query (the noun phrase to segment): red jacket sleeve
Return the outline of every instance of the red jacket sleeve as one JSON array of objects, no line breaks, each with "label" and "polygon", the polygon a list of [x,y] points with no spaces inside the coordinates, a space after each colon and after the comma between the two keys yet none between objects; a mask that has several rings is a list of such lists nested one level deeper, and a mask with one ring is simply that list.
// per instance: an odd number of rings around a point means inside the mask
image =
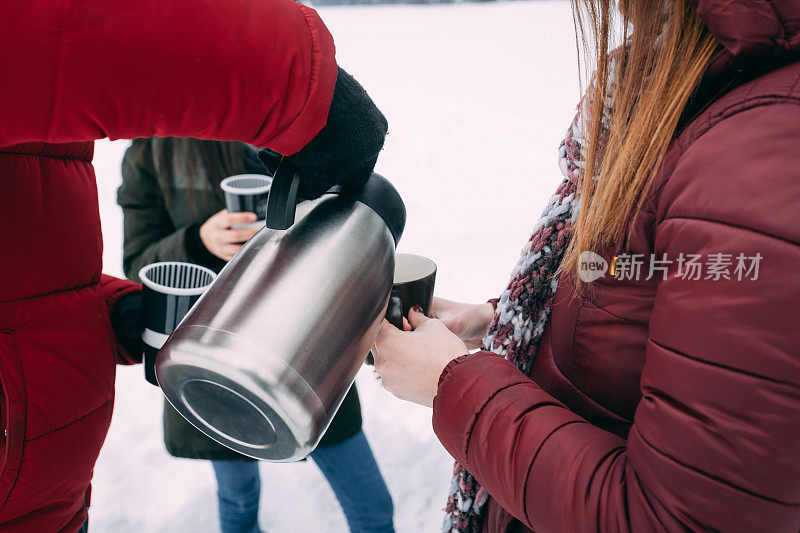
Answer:
[{"label": "red jacket sleeve", "polygon": [[[117,278],[102,273],[99,285],[101,298],[104,300],[109,316],[111,315],[113,308],[117,301],[129,294],[142,291],[141,285],[130,281]],[[141,356],[137,358],[128,354],[122,344],[118,342],[114,336],[112,331],[111,335],[116,361],[120,364],[135,364],[140,362]]]},{"label": "red jacket sleeve", "polygon": [[0,146],[39,141],[56,143],[104,138],[130,138],[156,135],[242,141],[290,155],[308,143],[325,125],[337,74],[332,38],[315,11],[292,0],[174,0],[114,0],[105,2],[36,0],[13,0],[0,3],[2,55],[0,59]]},{"label": "red jacket sleeve", "polygon": [[673,258],[681,253],[712,254],[737,250],[749,256],[763,255],[757,280],[687,281],[672,271],[656,292],[641,384],[642,396],[627,441],[586,422],[500,357],[483,352],[454,362],[444,373],[434,404],[434,430],[446,449],[473,474],[497,502],[535,531],[797,531],[800,524],[800,330],[798,323],[800,228],[795,220],[800,199],[800,152],[797,148],[799,107],[793,104],[754,108],[725,119],[692,144],[679,161],[661,195],[654,252]]}]

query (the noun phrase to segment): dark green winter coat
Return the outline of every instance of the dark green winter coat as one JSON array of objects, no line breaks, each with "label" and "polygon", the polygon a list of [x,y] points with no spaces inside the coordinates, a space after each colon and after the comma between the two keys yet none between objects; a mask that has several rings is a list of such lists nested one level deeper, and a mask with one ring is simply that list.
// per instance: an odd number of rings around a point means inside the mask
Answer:
[{"label": "dark green winter coat", "polygon": [[[160,261],[183,261],[202,265],[218,272],[226,263],[206,250],[199,237],[199,226],[212,215],[226,207],[218,184],[225,176],[242,173],[267,173],[257,158],[255,148],[243,143],[226,143],[233,154],[240,155],[241,167],[229,169],[223,176],[209,176],[202,167],[195,169],[195,180],[187,180],[178,165],[173,166],[172,177],[167,184],[157,176],[153,144],[164,140],[136,139],[126,152],[122,164],[122,184],[118,191],[118,202],[124,213],[124,250],[123,267],[127,278],[139,282],[138,272],[143,266]],[[164,441],[169,454],[178,457],[217,460],[248,459],[211,440],[191,425],[165,401],[164,412]],[[361,411],[355,384],[349,392],[321,442],[320,447],[338,443],[353,435],[361,429]],[[211,141],[183,141],[197,144]]]}]

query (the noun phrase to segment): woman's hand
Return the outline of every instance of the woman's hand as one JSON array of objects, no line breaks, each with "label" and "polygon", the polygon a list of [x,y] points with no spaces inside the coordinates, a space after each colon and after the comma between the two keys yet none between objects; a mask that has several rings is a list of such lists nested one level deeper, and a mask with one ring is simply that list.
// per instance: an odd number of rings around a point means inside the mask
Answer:
[{"label": "woman's hand", "polygon": [[438,388],[438,381],[446,365],[452,360],[469,352],[467,346],[440,321],[427,317],[416,307],[409,312],[408,320],[413,331],[401,331],[384,320],[372,350],[375,361],[375,371],[381,376],[384,387],[398,398],[431,407]]},{"label": "woman's hand", "polygon": [[260,228],[242,229],[233,229],[234,225],[251,223],[257,220],[256,213],[240,212],[230,213],[224,209],[209,218],[199,229],[199,235],[203,244],[210,253],[226,261],[231,259],[248,239],[258,232]]},{"label": "woman's hand", "polygon": [[463,341],[469,349],[479,348],[494,316],[494,308],[491,303],[477,304],[470,304],[454,302],[440,298],[434,298],[430,312],[431,316],[442,321],[446,327]]}]

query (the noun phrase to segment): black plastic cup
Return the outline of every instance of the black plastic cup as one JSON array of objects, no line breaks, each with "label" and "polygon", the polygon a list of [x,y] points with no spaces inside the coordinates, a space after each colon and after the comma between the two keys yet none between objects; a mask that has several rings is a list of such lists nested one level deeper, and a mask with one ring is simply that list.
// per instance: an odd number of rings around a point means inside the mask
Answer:
[{"label": "black plastic cup", "polygon": [[263,226],[266,215],[267,203],[272,180],[269,176],[257,174],[241,174],[228,177],[220,183],[225,197],[226,207],[229,212],[254,212],[257,216],[257,223]]},{"label": "black plastic cup", "polygon": [[216,275],[212,270],[198,265],[180,262],[161,262],[145,266],[138,272],[143,286],[143,307],[145,330],[143,334],[145,378],[154,385],[158,385],[155,375],[155,362],[157,353],[180,322],[214,280]]},{"label": "black plastic cup", "polygon": [[[409,310],[416,305],[422,308],[426,316],[430,311],[433,298],[437,266],[432,260],[423,256],[399,253],[395,257],[395,267],[392,290],[385,317],[390,323],[399,329],[403,328],[402,318],[408,316]],[[371,353],[367,357],[367,364],[374,365],[374,359]]]}]

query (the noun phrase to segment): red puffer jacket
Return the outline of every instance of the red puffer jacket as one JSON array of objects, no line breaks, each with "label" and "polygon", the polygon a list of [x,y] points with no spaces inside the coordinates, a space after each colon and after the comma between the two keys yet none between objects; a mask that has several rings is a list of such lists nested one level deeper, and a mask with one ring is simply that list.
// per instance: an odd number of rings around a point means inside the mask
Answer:
[{"label": "red puffer jacket", "polygon": [[337,76],[332,39],[315,12],[291,0],[252,2],[244,0],[65,2],[30,0],[0,3],[2,55],[0,59],[0,311],[0,367],[2,426],[0,457],[0,530],[40,532],[75,531],[85,522],[93,467],[113,413],[115,362],[124,356],[112,338],[108,312],[116,299],[139,286],[101,275],[101,237],[91,140],[104,137],[183,136],[243,141],[291,155],[305,145],[325,124]]},{"label": "red puffer jacket", "polygon": [[[666,280],[653,279],[619,280],[607,274],[578,299],[568,277],[560,280],[551,317],[529,379],[499,356],[483,352],[455,360],[444,371],[434,403],[434,430],[448,451],[478,479],[492,497],[484,524],[488,532],[535,531],[800,531],[800,127],[800,64],[796,62],[800,51],[800,0],[699,1],[699,12],[726,50],[710,70],[695,106],[698,114],[683,127],[673,141],[624,252],[672,260]],[[714,280],[713,271],[704,270],[701,280],[682,279],[677,270],[680,254],[699,254],[704,265],[714,262],[713,254],[732,254],[727,279]],[[735,268],[739,254],[762,257],[756,280],[752,271],[739,282]],[[621,247],[603,254],[607,262],[624,251]],[[761,75],[740,80],[758,67]]]}]

